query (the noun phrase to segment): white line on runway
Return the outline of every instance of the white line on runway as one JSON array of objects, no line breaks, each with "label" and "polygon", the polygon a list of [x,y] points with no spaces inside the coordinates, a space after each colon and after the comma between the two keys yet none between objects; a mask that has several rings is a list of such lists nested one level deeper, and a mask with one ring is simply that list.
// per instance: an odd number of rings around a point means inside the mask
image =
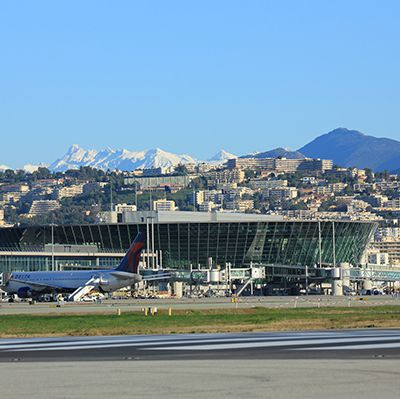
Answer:
[{"label": "white line on runway", "polygon": [[[24,349],[28,349],[33,348],[38,350],[47,348],[56,350],[63,348],[66,350],[80,349],[92,347],[99,348],[126,346],[147,346],[206,343],[217,343],[223,341],[235,342],[258,341],[266,342],[279,340],[281,342],[299,340],[306,337],[313,343],[312,339],[326,338],[339,339],[344,334],[316,333],[309,333],[307,334],[267,335],[262,335],[250,337],[227,337],[226,335],[198,336],[194,337],[185,335],[178,337],[182,339],[176,340],[177,336],[139,337],[132,337],[128,339],[124,339],[121,337],[112,337],[112,339],[105,339],[97,338],[90,340],[77,340],[49,342],[22,343],[0,344],[0,351]],[[364,334],[360,335],[352,335],[346,339],[362,338]],[[387,333],[382,335],[378,333],[374,338],[388,337]],[[400,339],[397,334],[392,336]]]},{"label": "white line on runway", "polygon": [[351,350],[374,349],[393,349],[400,348],[400,342],[395,342],[397,343],[384,343],[368,344],[354,345],[338,346],[322,347],[300,348],[290,349],[293,350],[305,351],[322,350]]},{"label": "white line on runway", "polygon": [[[369,338],[347,338],[327,339],[305,340],[281,341],[267,342],[231,343],[204,345],[196,345],[190,346],[186,345],[182,346],[149,348],[140,348],[146,350],[168,350],[179,351],[183,350],[188,351],[203,351],[214,350],[239,349],[269,347],[281,347],[304,345],[317,345],[333,343],[338,343],[351,344],[355,342],[367,342],[376,341],[377,337],[371,337]],[[395,337],[384,337],[378,339],[381,341],[387,341],[400,340],[399,336]],[[318,349],[324,349],[323,347]]]},{"label": "white line on runway", "polygon": [[[344,348],[350,348],[350,345],[358,347],[358,342],[385,341],[393,341],[400,340],[400,334],[397,332],[381,330],[383,331],[354,332],[316,333],[299,333],[275,334],[271,333],[248,336],[233,335],[225,334],[196,335],[168,336],[132,336],[128,339],[121,337],[107,337],[77,338],[62,341],[58,338],[54,339],[55,342],[42,342],[18,343],[6,344],[7,341],[0,342],[0,351],[7,352],[46,351],[117,348],[120,347],[141,347],[141,349],[158,350],[214,350],[248,348],[290,346],[306,345],[311,346],[325,344],[337,344],[341,343],[350,344]],[[337,349],[336,345],[327,348]],[[326,349],[318,347],[314,350]]]},{"label": "white line on runway", "polygon": [[[218,339],[206,339],[184,340],[166,340],[153,342],[149,341],[136,341],[128,340],[124,342],[123,340],[113,341],[94,341],[40,344],[12,345],[4,345],[0,350],[7,352],[44,351],[67,350],[94,349],[100,349],[124,347],[143,347],[169,345],[189,344],[195,346],[187,346],[190,348],[197,348],[197,346],[201,347],[203,343],[211,344],[212,347],[217,346],[219,342],[224,341],[233,342],[233,346],[239,342],[245,345],[247,341],[258,341],[263,340],[263,342],[259,342],[262,346],[266,346],[270,343],[278,342],[280,347],[290,342],[294,345],[298,342],[308,342],[311,344],[319,343],[318,338],[316,339],[301,340],[294,337],[276,341],[276,337],[267,338],[257,337],[253,338],[234,338],[228,339],[224,338]],[[337,338],[333,338],[329,343],[337,342]],[[399,337],[394,337],[390,339],[399,339]],[[174,349],[179,347],[170,347]],[[249,346],[253,342],[249,342]],[[159,348],[163,350],[167,348]],[[158,348],[154,348],[152,349],[157,350]]]}]

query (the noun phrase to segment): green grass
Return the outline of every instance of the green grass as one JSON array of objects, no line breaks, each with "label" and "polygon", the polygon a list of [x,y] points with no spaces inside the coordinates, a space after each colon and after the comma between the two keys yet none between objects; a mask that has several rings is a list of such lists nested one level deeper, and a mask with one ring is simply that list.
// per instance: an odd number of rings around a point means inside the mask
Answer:
[{"label": "green grass", "polygon": [[8,315],[0,316],[0,337],[31,336],[96,335],[143,334],[162,333],[221,332],[236,331],[287,330],[297,330],[345,328],[400,327],[400,308],[395,306],[378,306],[362,308],[330,308],[312,309],[308,308],[286,309],[275,309],[259,308],[231,310],[221,309],[212,310],[180,311],[174,312],[172,316],[168,316],[167,312],[160,312],[155,316],[146,316],[139,312],[124,313],[120,316],[107,314],[85,314],[75,315],[71,314],[55,315]]}]

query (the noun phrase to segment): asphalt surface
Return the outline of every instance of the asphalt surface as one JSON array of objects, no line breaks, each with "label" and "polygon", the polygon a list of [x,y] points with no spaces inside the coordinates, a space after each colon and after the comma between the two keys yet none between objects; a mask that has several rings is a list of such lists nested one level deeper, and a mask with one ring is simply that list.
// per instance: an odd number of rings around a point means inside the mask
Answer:
[{"label": "asphalt surface", "polygon": [[60,338],[44,339],[0,339],[0,379],[2,396],[9,398],[27,397],[37,399],[45,397],[56,399],[98,397],[127,398],[138,397],[171,399],[182,398],[272,398],[276,399],[299,398],[350,398],[354,399],[397,398],[400,390],[400,329],[384,330],[364,330],[281,333],[204,334],[182,335]]},{"label": "asphalt surface", "polygon": [[249,333],[203,334],[120,336],[49,338],[0,339],[0,362],[59,361],[95,360],[100,361],[132,360],[136,361],[157,360],[215,360],[222,359],[239,361],[245,359],[359,359],[381,358],[400,359],[400,329],[374,330],[358,330],[284,333]]},{"label": "asphalt surface", "polygon": [[217,360],[156,361],[137,362],[133,361],[98,362],[40,362],[5,364],[0,364],[1,395],[6,398],[52,399],[103,398],[140,398],[185,399],[214,398],[289,399],[293,398],[318,399],[339,399],[348,398],[355,399],[398,398],[400,386],[399,360],[390,359],[348,360],[331,359],[297,360],[268,360],[252,359],[239,361]]},{"label": "asphalt surface", "polygon": [[232,303],[231,298],[194,298],[172,299],[139,299],[105,300],[100,304],[87,302],[69,303],[64,303],[61,307],[57,307],[55,303],[37,303],[31,306],[26,302],[9,303],[5,302],[0,303],[0,315],[15,314],[37,314],[84,313],[114,313],[119,309],[123,312],[141,311],[143,307],[156,307],[160,309],[213,309],[222,308],[226,309],[260,307],[277,308],[314,307],[330,307],[334,306],[345,307],[359,307],[389,305],[395,306],[400,305],[400,297],[384,296],[349,297],[317,296],[288,296],[240,297],[237,303]]}]

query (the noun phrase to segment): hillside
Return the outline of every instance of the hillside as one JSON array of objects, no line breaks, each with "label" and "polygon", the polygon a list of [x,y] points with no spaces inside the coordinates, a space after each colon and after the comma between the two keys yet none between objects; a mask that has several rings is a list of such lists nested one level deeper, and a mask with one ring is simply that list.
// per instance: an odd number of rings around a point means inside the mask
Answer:
[{"label": "hillside", "polygon": [[375,171],[384,171],[382,170],[394,171],[400,169],[400,142],[392,139],[369,136],[355,130],[349,130],[345,128],[339,128],[320,136],[298,150],[307,157],[328,159],[332,159],[336,165],[348,167],[369,168]]},{"label": "hillside", "polygon": [[252,157],[257,158],[277,158],[282,157],[280,158],[295,159],[301,159],[306,157],[300,152],[298,151],[293,151],[280,147],[278,148],[264,152],[259,152],[254,154],[250,154],[242,156],[241,158],[248,158]]}]

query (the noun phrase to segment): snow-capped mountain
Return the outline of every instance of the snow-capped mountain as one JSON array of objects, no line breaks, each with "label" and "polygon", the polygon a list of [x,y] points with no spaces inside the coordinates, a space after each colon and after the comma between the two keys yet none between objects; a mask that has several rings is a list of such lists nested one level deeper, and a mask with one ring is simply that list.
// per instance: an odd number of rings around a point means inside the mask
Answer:
[{"label": "snow-capped mountain", "polygon": [[27,164],[23,166],[22,170],[28,173],[32,173],[37,171],[40,168],[48,168],[49,166],[49,165],[45,163],[42,163],[38,164]]},{"label": "snow-capped mountain", "polygon": [[164,151],[158,148],[154,149],[135,152],[129,151],[125,149],[116,150],[109,148],[100,151],[92,150],[86,150],[75,144],[71,146],[63,157],[58,159],[49,166],[49,169],[53,171],[65,171],[69,169],[77,169],[82,166],[92,166],[90,167],[106,170],[117,170],[128,171],[140,168],[150,168],[176,166],[177,164],[194,163],[198,161],[188,155],[178,155]]},{"label": "snow-capped mountain", "polygon": [[223,163],[230,159],[235,159],[239,157],[226,151],[222,149],[220,151],[207,161],[207,162],[214,163],[222,164]]}]

